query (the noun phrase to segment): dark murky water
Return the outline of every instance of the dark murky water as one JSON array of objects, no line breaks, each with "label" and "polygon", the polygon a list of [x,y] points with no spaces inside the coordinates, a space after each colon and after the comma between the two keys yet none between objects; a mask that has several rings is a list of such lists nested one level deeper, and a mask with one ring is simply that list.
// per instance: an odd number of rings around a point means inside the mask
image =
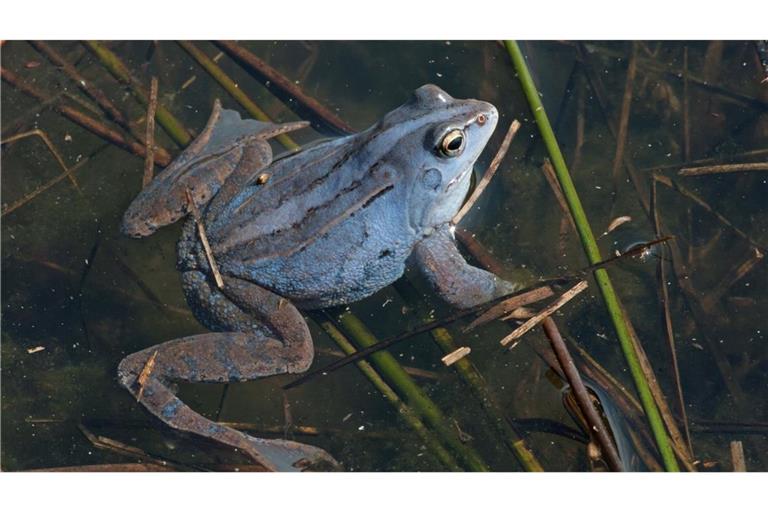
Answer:
[{"label": "dark murky water", "polygon": [[[602,234],[613,219],[628,215],[632,220],[599,239],[604,257],[655,237],[647,212],[653,175],[657,172],[655,204],[664,234],[676,236],[674,247],[644,261],[621,261],[609,269],[679,425],[681,419],[659,293],[657,267],[664,260],[669,287],[671,319],[694,456],[704,470],[731,470],[729,442],[742,440],[748,469],[768,470],[768,440],[765,248],[768,244],[768,175],[761,171],[682,177],[676,173],[686,160],[713,163],[765,162],[768,145],[768,88],[753,43],[638,43],[637,71],[632,86],[624,164],[613,170],[631,43],[571,44],[544,42],[523,45],[595,233]],[[169,227],[140,242],[119,236],[118,220],[141,185],[143,160],[109,144],[4,82],[2,92],[2,138],[35,128],[43,131],[74,172],[77,188],[66,178],[31,198],[23,199],[62,172],[39,136],[2,145],[2,468],[8,470],[128,462],[138,459],[93,447],[78,426],[156,455],[198,467],[243,462],[232,453],[177,434],[153,421],[115,381],[115,366],[126,354],[170,339],[204,331],[186,307],[175,267],[175,245],[181,226]],[[494,103],[501,113],[500,125],[477,169],[483,171],[513,118],[523,124],[495,180],[463,225],[504,264],[509,276],[552,277],[586,266],[585,257],[540,169],[546,154],[505,50],[495,42],[259,42],[245,45],[359,130],[405,100],[414,88],[431,81],[458,98],[473,97]],[[349,367],[286,393],[294,426],[316,428],[316,436],[296,428],[291,437],[326,448],[351,471],[445,470],[356,368]],[[533,348],[547,346],[543,334],[535,329],[510,353],[501,352],[497,343],[511,328],[495,322],[466,336],[462,320],[449,327],[457,344],[472,346],[471,360],[546,470],[588,470],[590,465],[578,426],[564,407],[561,389]],[[443,353],[428,335],[419,335],[390,351],[405,366],[429,371],[413,377],[493,470],[520,470],[520,466],[491,427],[491,421],[455,372],[440,362]],[[160,101],[188,127],[200,131],[216,97],[228,108],[244,110],[175,43],[112,43],[112,47],[144,84],[153,73],[160,78]],[[281,437],[285,424],[282,386],[289,376],[242,384],[182,386],[180,395],[199,412],[222,421],[249,423],[266,436]],[[632,384],[604,307],[593,286],[555,316],[565,336],[589,354],[629,390]],[[439,317],[451,313],[415,282],[417,301],[410,282],[403,281],[350,308],[381,339],[418,325],[425,316]],[[2,47],[2,66],[54,97],[97,119],[104,116],[64,74],[26,43],[10,42]],[[53,44],[90,81],[102,88],[133,121],[145,113],[126,87],[117,83],[81,45]],[[270,117],[281,122],[298,116],[225,55],[217,62]],[[631,447],[642,432],[621,420],[626,414],[613,396],[591,380],[633,469],[653,466]],[[338,348],[316,323],[310,322],[318,353],[315,366],[334,361]],[[326,135],[307,130],[295,136],[300,145]],[[173,152],[179,149],[158,126],[158,142]],[[210,57],[219,52],[212,44],[198,44]]]}]

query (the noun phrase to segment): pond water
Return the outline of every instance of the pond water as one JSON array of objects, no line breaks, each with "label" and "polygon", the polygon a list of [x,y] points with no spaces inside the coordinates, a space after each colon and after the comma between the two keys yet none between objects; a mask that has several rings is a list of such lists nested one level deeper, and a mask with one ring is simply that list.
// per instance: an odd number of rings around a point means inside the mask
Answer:
[{"label": "pond water", "polygon": [[[768,86],[754,42],[525,42],[523,48],[604,258],[655,238],[654,211],[663,235],[675,238],[644,259],[622,259],[607,267],[698,471],[732,471],[731,442],[741,440],[748,470],[768,470],[766,267],[763,255],[768,245],[768,174],[762,170],[680,176],[681,167],[765,162],[768,149]],[[119,234],[120,217],[142,186],[143,159],[102,139],[55,111],[64,104],[122,133],[65,73],[27,43],[11,41],[2,46],[3,76],[42,90],[49,99],[41,104],[4,79],[2,91],[2,140],[36,129],[49,140],[73,175],[49,185],[63,170],[40,136],[17,138],[2,146],[2,470],[11,471],[73,466],[134,463],[148,458],[94,446],[83,430],[190,469],[224,469],[247,463],[239,454],[174,432],[153,419],[116,381],[116,366],[126,354],[178,337],[205,332],[185,304],[174,254],[181,222],[140,241]],[[479,179],[514,118],[523,124],[492,183],[461,225],[497,259],[505,277],[525,283],[575,272],[589,263],[541,168],[547,154],[505,48],[496,41],[342,42],[240,42],[357,131],[365,129],[427,82],[437,84],[456,98],[477,98],[493,103],[500,112],[499,126],[474,171]],[[250,383],[180,385],[179,395],[198,412],[222,422],[235,422],[263,437],[286,437],[325,448],[349,471],[445,471],[447,466],[354,365],[282,393],[291,376],[277,376]],[[497,343],[515,327],[497,321],[465,334],[466,318],[447,325],[455,346],[471,346],[470,361],[484,381],[484,390],[546,471],[584,471],[605,468],[600,456],[590,458],[581,425],[571,414],[563,384],[539,353],[548,354],[544,332],[534,328],[512,351],[503,351]],[[591,287],[553,316],[607,416],[628,470],[659,469],[647,426],[618,387],[635,392],[607,311],[590,277]],[[522,470],[490,415],[456,369],[442,364],[443,351],[426,332],[388,350],[442,413],[449,432],[493,471]],[[159,78],[159,103],[195,133],[203,128],[215,99],[247,116],[245,109],[175,42],[112,42],[107,44],[146,88],[152,75]],[[401,281],[348,308],[381,340],[454,313],[409,273]],[[102,90],[142,134],[145,109],[83,44],[49,43],[91,84]],[[276,122],[301,119],[291,106],[212,43],[197,42],[196,47],[214,60],[248,97]],[[334,362],[341,351],[320,324],[337,322],[345,307],[307,316],[317,351],[313,369]],[[685,419],[681,411],[658,272],[662,265]],[[337,134],[318,126],[291,135],[300,146]],[[583,368],[584,355],[589,354],[619,386]],[[157,143],[175,155],[181,147],[158,125]],[[622,216],[631,219],[610,231],[609,224]],[[617,163],[617,136],[626,141]],[[459,455],[458,467],[470,469]]]}]

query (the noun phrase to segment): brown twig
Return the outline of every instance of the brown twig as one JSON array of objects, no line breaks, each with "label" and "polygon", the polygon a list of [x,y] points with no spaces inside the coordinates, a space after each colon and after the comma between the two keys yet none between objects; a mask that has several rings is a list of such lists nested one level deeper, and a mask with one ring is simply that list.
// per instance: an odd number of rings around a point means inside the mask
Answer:
[{"label": "brown twig", "polygon": [[296,111],[297,115],[309,114],[323,124],[343,134],[349,134],[355,132],[350,126],[317,100],[307,94],[292,81],[258,57],[237,43],[230,41],[216,41],[215,44],[222,49],[232,58],[258,79],[290,108]]},{"label": "brown twig", "polygon": [[511,124],[500,147],[486,171],[470,197],[451,221],[452,225],[457,225],[474,205],[486,188],[495,174],[508,150],[513,139],[520,127],[520,123],[515,119]]},{"label": "brown twig", "polygon": [[195,221],[200,239],[203,245],[206,256],[217,286],[220,290],[224,288],[224,282],[214,258],[200,214],[189,190],[187,188],[186,193],[189,210],[192,214]]},{"label": "brown twig", "polygon": [[544,286],[527,292],[519,294],[491,307],[478,317],[466,327],[462,331],[466,333],[478,327],[512,312],[522,307],[542,300],[551,297],[554,293],[549,286]]},{"label": "brown twig", "polygon": [[87,157],[85,157],[67,171],[68,172],[63,173],[43,184],[7,206],[3,205],[1,216],[3,217],[28,203],[36,197],[49,189],[78,170],[91,160]]},{"label": "brown twig", "polygon": [[[588,287],[587,281],[581,281],[560,296],[560,297],[501,340],[500,343],[504,348],[540,323],[559,309],[577,295],[583,291]],[[508,348],[514,348],[514,344]]]},{"label": "brown twig", "polygon": [[116,464],[99,464],[76,466],[68,466],[44,468],[38,468],[27,471],[32,472],[61,472],[65,473],[76,472],[85,472],[89,473],[104,472],[114,473],[116,472],[123,473],[146,472],[163,472],[174,471],[170,467],[152,463],[121,463]]},{"label": "brown twig", "polygon": [[[685,167],[713,165],[720,164],[723,160],[723,156],[703,158],[681,163],[667,164],[643,168],[638,170],[639,173],[658,172],[674,170],[678,170]],[[768,155],[768,148],[751,150],[727,156],[729,160],[747,159],[764,157]]]},{"label": "brown twig", "polygon": [[77,182],[74,176],[68,168],[62,157],[45,132],[39,129],[35,129],[13,135],[1,140],[0,144],[7,144],[26,138],[33,136],[37,136],[41,138],[48,149],[52,154],[63,171],[63,175],[69,178],[73,185],[78,191],[80,190]]},{"label": "brown twig", "polygon": [[543,321],[542,326],[550,342],[559,363],[572,390],[575,399],[590,428],[591,432],[596,438],[611,470],[616,471],[622,471],[623,467],[617,450],[606,426],[603,422],[593,403],[570,354],[555,323],[551,318],[547,317]]},{"label": "brown twig", "polygon": [[146,119],[146,132],[145,139],[146,153],[142,186],[145,187],[152,181],[154,173],[155,134],[155,116],[157,107],[158,91],[158,81],[157,77],[152,77],[151,81],[149,98]]},{"label": "brown twig", "polygon": [[576,232],[576,227],[567,205],[560,185],[556,177],[555,172],[550,160],[548,158],[543,161],[542,169],[543,173],[551,189],[555,196],[564,218],[566,218],[574,232]]},{"label": "brown twig", "polygon": [[762,162],[757,163],[750,163],[728,164],[707,166],[695,167],[687,167],[682,169],[677,173],[681,176],[696,176],[712,174],[753,171],[768,171],[768,163]]},{"label": "brown twig", "polygon": [[[121,148],[143,158],[146,154],[146,149],[143,145],[131,140],[128,140],[118,132],[106,126],[101,122],[86,115],[74,108],[60,103],[53,103],[53,109],[70,120],[105,140],[112,143]],[[42,102],[49,102],[49,96],[23,80],[13,72],[5,68],[1,68],[2,79],[9,83],[23,93]],[[170,158],[161,160],[160,155],[155,155],[159,165],[166,166],[170,162]]]},{"label": "brown twig", "polygon": [[140,461],[145,461],[150,463],[183,471],[198,470],[198,468],[191,467],[186,465],[152,456],[140,449],[112,439],[94,434],[81,423],[77,426],[83,434],[96,448],[103,449],[138,459]]}]

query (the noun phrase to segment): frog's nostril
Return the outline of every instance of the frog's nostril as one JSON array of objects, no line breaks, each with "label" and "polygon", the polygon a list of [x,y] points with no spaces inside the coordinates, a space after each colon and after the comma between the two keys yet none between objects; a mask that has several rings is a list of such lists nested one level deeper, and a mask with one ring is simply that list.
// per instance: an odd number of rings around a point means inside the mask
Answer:
[{"label": "frog's nostril", "polygon": [[477,123],[482,126],[483,125],[486,123],[487,119],[485,115],[483,114],[479,114],[477,117]]}]

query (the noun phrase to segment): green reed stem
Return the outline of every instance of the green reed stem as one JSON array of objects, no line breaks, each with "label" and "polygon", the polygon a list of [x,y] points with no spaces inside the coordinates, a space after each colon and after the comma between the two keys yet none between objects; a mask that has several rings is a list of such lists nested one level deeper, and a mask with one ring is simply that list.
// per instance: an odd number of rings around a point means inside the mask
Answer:
[{"label": "green reed stem", "polygon": [[[489,471],[489,467],[470,446],[463,444],[438,407],[411,378],[393,356],[388,351],[380,351],[368,356],[376,367],[381,372],[406,400],[409,405],[432,427],[437,434],[461,459],[472,471]],[[339,318],[340,323],[354,341],[361,347],[366,347],[377,343],[377,339],[359,319],[349,312],[344,312]]]},{"label": "green reed stem", "polygon": [[[590,264],[595,264],[602,260],[596,241],[570,175],[532,77],[529,71],[523,55],[516,41],[505,41],[505,46],[511,58],[555,170],[556,175],[575,223],[582,244]],[[617,296],[606,270],[601,268],[594,271],[594,276],[611,319],[626,361],[628,365],[642,405],[647,417],[666,470],[675,472],[679,469],[658,409],[641,368],[637,354],[632,344],[627,325],[628,321],[624,315]]]},{"label": "green reed stem", "polygon": [[[99,60],[104,67],[119,81],[129,86],[135,98],[146,108],[149,102],[148,92],[134,76],[116,54],[97,41],[84,41],[83,43]],[[158,103],[155,117],[157,121],[173,140],[182,147],[186,147],[192,139],[190,133],[179,120],[162,105]]]},{"label": "green reed stem", "polygon": [[[452,454],[448,452],[435,436],[424,424],[411,407],[404,403],[393,389],[388,385],[374,368],[367,361],[358,361],[356,364],[360,370],[401,416],[411,429],[415,431],[431,452],[447,467],[452,471],[462,471]],[[356,348],[348,340],[330,321],[319,321],[320,326],[342,350],[345,354],[349,355],[356,352]]]},{"label": "green reed stem", "polygon": [[[249,98],[247,94],[210,58],[201,50],[192,43],[188,41],[179,41],[178,44],[200,65],[255,119],[265,122],[272,122],[271,118]],[[298,151],[301,147],[286,134],[281,134],[275,138],[287,149],[291,151]]]}]

